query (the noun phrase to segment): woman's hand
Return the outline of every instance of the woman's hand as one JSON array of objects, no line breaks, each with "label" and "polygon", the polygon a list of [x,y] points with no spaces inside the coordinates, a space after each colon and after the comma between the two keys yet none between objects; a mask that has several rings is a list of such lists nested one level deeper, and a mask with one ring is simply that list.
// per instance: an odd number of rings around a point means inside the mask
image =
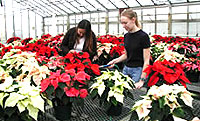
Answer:
[{"label": "woman's hand", "polygon": [[99,56],[95,55],[92,60],[93,61],[97,60],[99,58],[97,57]]},{"label": "woman's hand", "polygon": [[108,65],[112,65],[107,68],[113,68],[115,66],[113,65],[117,63],[116,59],[114,59],[107,64]]},{"label": "woman's hand", "polygon": [[73,49],[69,51],[69,53],[73,53],[77,51]]},{"label": "woman's hand", "polygon": [[140,89],[144,84],[144,81],[140,80],[140,81],[134,84],[136,89]]}]

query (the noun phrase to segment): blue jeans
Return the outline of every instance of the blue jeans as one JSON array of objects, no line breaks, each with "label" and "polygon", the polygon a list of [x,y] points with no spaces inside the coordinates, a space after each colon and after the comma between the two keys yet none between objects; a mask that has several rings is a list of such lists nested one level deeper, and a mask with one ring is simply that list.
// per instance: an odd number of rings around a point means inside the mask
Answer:
[{"label": "blue jeans", "polygon": [[142,67],[128,67],[124,65],[124,67],[122,73],[126,75],[129,75],[132,79],[134,82],[139,82],[142,72]]}]

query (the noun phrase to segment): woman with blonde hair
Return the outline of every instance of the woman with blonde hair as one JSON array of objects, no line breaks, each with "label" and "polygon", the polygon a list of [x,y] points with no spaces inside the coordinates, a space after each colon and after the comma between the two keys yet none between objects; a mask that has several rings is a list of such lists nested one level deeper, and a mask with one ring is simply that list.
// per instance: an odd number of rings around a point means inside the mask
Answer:
[{"label": "woman with blonde hair", "polygon": [[126,9],[121,13],[120,20],[122,25],[128,32],[124,35],[124,39],[125,53],[119,57],[109,62],[108,65],[114,66],[114,64],[124,61],[125,61],[123,71],[123,73],[130,76],[135,82],[135,88],[141,88],[144,84],[146,73],[143,72],[144,69],[149,65],[150,55],[150,40],[148,34],[141,29],[138,19],[137,13],[135,12],[131,9]]}]

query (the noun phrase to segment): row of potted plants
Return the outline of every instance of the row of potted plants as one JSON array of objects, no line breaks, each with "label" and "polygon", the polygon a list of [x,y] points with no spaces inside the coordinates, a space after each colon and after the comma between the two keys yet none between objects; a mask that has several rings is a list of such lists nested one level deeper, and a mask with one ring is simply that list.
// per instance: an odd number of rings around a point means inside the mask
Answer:
[{"label": "row of potted plants", "polygon": [[[17,95],[21,95],[21,83],[25,82],[31,86],[38,89],[37,96],[43,102],[51,100],[54,107],[59,106],[66,106],[69,102],[78,103],[84,106],[84,99],[91,93],[92,98],[100,98],[100,103],[109,107],[120,105],[119,107],[123,105],[123,101],[124,97],[133,98],[132,93],[129,91],[134,87],[133,80],[118,71],[110,71],[108,70],[100,72],[99,65],[105,64],[113,58],[118,57],[122,54],[124,49],[123,44],[123,37],[118,37],[110,35],[100,36],[98,39],[98,51],[99,61],[92,63],[89,59],[89,54],[84,52],[76,53],[70,53],[65,56],[59,56],[60,50],[59,46],[63,38],[63,34],[52,37],[51,35],[47,34],[38,39],[29,38],[22,40],[17,37],[9,38],[6,45],[1,44],[0,55],[0,66],[1,74],[0,83],[5,86],[1,91],[1,108],[6,110],[10,107],[15,107],[20,117],[22,113],[26,112],[26,119],[22,120],[37,120],[39,110],[44,112],[44,105],[39,108],[32,103],[33,99],[28,99],[30,103],[21,104],[26,98],[20,98],[12,104],[8,104],[9,100],[8,100],[11,93],[17,93]],[[167,46],[167,49],[162,48],[164,53],[159,53],[152,56],[154,63],[146,69],[149,88],[154,85],[160,86],[164,84],[181,84],[186,87],[186,83],[190,83],[184,74],[185,69],[182,65],[186,62],[188,57],[177,52],[171,46]],[[158,46],[158,38],[151,42],[154,43],[151,49],[152,53],[161,52],[163,51],[153,51],[156,50],[154,46],[161,50]],[[2,117],[5,118],[12,118],[11,114],[7,115],[5,110]],[[197,42],[195,52],[199,55],[199,45]],[[166,117],[168,115],[164,114],[162,118]],[[167,111],[170,115],[174,113]],[[11,92],[6,92],[7,88]],[[89,84],[93,85],[90,88]],[[34,98],[37,97],[35,93]],[[56,116],[60,118],[60,115]],[[150,118],[156,118],[150,116]],[[183,41],[190,42],[185,40]],[[113,76],[118,75],[120,76]],[[36,108],[29,108],[34,107]]]}]

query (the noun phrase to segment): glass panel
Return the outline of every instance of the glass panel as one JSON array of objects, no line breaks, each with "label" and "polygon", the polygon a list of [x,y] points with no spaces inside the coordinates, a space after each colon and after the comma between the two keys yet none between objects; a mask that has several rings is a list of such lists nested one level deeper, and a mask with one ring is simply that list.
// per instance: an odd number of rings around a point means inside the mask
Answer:
[{"label": "glass panel", "polygon": [[43,32],[42,31],[43,25],[42,21],[43,21],[41,16],[37,15],[36,16],[36,35],[37,33],[36,38],[40,38],[42,36]]},{"label": "glass panel", "polygon": [[172,34],[180,36],[182,35],[186,35],[187,26],[186,28],[187,24],[188,23],[182,23],[184,22],[180,23],[172,23]]},{"label": "glass panel", "polygon": [[29,13],[29,17],[30,21],[29,20],[30,24],[30,37],[35,38],[35,13],[34,13],[30,11]]},{"label": "glass panel", "polygon": [[63,26],[59,25],[58,28],[58,34],[64,33],[63,32]]},{"label": "glass panel", "polygon": [[125,0],[123,1],[127,3],[126,4],[130,7],[136,7],[140,6],[136,0]]},{"label": "glass panel", "polygon": [[[29,33],[27,32],[29,32],[28,27],[29,26],[28,23],[28,12],[26,11],[22,11],[22,24],[23,22],[22,27],[22,31],[23,35],[22,33],[23,37],[24,38],[25,38],[29,37]],[[8,33],[8,32],[7,31],[7,33]]]},{"label": "glass panel", "polygon": [[143,32],[144,30],[147,34],[151,35],[154,35],[155,33],[155,24],[153,23],[144,23],[143,26]]},{"label": "glass panel", "polygon": [[99,35],[105,35],[106,34],[105,25],[106,24],[100,24],[100,30]]},{"label": "glass panel", "polygon": [[92,13],[91,16],[91,22],[98,22],[98,13]]},{"label": "glass panel", "polygon": [[196,1],[200,1],[198,0],[188,0],[191,2]]},{"label": "glass panel", "polygon": [[[79,0],[79,1],[81,4],[81,6],[85,6],[88,10],[93,11],[97,10],[94,8],[96,7],[94,7],[87,2],[85,1],[87,0]],[[92,3],[91,2],[91,4],[92,4]]]},{"label": "glass panel", "polygon": [[159,5],[162,4],[167,4],[168,6],[169,2],[168,0],[153,0],[155,4]]},{"label": "glass panel", "polygon": [[192,20],[196,19],[200,19],[200,13],[195,13],[197,14],[189,14],[189,19]]},{"label": "glass panel", "polygon": [[49,32],[49,26],[45,26],[45,34],[48,34]]},{"label": "glass panel", "polygon": [[187,19],[187,14],[175,14],[177,15],[172,15],[172,18],[173,20],[178,19]]},{"label": "glass panel", "polygon": [[165,35],[168,34],[168,23],[157,23],[157,34],[161,35]]},{"label": "glass panel", "polygon": [[76,15],[76,23],[79,23],[83,18],[82,14],[80,15]]},{"label": "glass panel", "polygon": [[187,2],[187,0],[170,0],[172,4],[173,3],[178,3]]},{"label": "glass panel", "polygon": [[143,9],[143,15],[155,15],[155,9]]},{"label": "glass panel", "polygon": [[155,19],[160,20],[168,20],[168,15],[157,15],[157,18]]},{"label": "glass panel", "polygon": [[[75,8],[68,2],[64,2],[63,4],[71,10],[75,12],[76,13],[81,12],[79,10]],[[71,3],[73,3],[72,1]]]},{"label": "glass panel", "polygon": [[100,18],[100,22],[105,22],[106,13],[104,11],[103,13],[99,13]]},{"label": "glass panel", "polygon": [[200,8],[199,10],[200,6],[200,5],[190,5],[189,8],[189,12],[200,12]]},{"label": "glass panel", "polygon": [[117,35],[118,33],[118,28],[117,24],[109,24],[109,34],[113,35]]},{"label": "glass panel", "polygon": [[98,24],[92,24],[92,30],[95,34],[97,37],[98,33]]},{"label": "glass panel", "polygon": [[106,9],[99,4],[96,0],[86,0],[89,2],[93,5],[96,9],[105,11]]},{"label": "glass panel", "polygon": [[129,7],[121,0],[109,0],[119,8],[124,8]]},{"label": "glass panel", "polygon": [[[15,36],[22,38],[22,31],[21,33],[22,29],[21,24],[22,26],[21,19],[21,14],[19,10],[15,9],[14,12],[14,18],[15,32]],[[18,7],[18,9],[19,9],[19,8]]]},{"label": "glass panel", "polygon": [[197,36],[195,35],[199,36],[200,32],[200,22],[195,22],[193,23],[189,23],[189,35],[190,35]]},{"label": "glass panel", "polygon": [[65,4],[59,4],[56,6],[59,6],[62,10],[66,12],[65,14],[70,13],[72,13],[75,12],[69,9],[65,6],[63,5]]},{"label": "glass panel", "polygon": [[76,22],[76,20],[75,15],[71,15],[70,17],[69,15],[70,23],[71,24],[75,24]]},{"label": "glass panel", "polygon": [[90,21],[90,14],[83,14],[83,19],[86,19]]},{"label": "glass panel", "polygon": [[154,5],[152,1],[150,0],[136,0],[143,6],[150,5]]},{"label": "glass panel", "polygon": [[98,1],[108,9],[116,9],[116,8],[112,3],[107,0],[101,1],[100,0]]},{"label": "glass panel", "polygon": [[0,21],[1,19],[0,24],[1,27],[0,32],[0,42],[4,44],[5,44],[5,40],[6,42],[5,38],[6,40],[5,35],[5,25],[4,12],[4,8],[2,7],[0,7]]},{"label": "glass panel", "polygon": [[75,8],[79,10],[81,11],[79,12],[86,12],[88,10],[84,8],[79,2],[73,1],[71,2],[70,2],[74,7]]},{"label": "glass panel", "polygon": [[168,14],[169,12],[169,8],[167,7],[163,8],[156,8],[156,14]]},{"label": "glass panel", "polygon": [[179,6],[177,7],[172,7],[172,13],[187,13],[187,6]]},{"label": "glass panel", "polygon": [[128,32],[123,28],[122,24],[119,24],[119,35],[125,36],[123,35],[126,33]]},{"label": "glass panel", "polygon": [[[51,6],[51,4],[44,1],[38,0],[37,3],[40,4],[40,7],[44,7],[48,12],[49,10],[50,15],[51,13],[60,14],[54,6]],[[35,0],[34,2],[36,2]]]}]

